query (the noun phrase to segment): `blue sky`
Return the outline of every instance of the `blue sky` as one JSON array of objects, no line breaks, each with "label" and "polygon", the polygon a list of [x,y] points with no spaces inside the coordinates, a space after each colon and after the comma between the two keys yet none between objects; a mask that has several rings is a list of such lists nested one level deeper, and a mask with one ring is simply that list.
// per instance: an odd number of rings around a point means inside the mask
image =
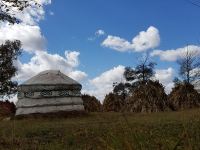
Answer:
[{"label": "blue sky", "polygon": [[[168,0],[166,1],[156,0],[86,0],[82,1],[78,0],[38,0],[42,4],[41,8],[34,9],[35,14],[31,14],[29,9],[19,16],[23,21],[21,25],[14,25],[13,27],[6,25],[1,25],[1,34],[0,38],[6,39],[17,37],[22,41],[24,50],[22,55],[16,64],[19,68],[19,72],[15,79],[21,82],[43,70],[48,69],[59,69],[63,72],[76,79],[83,84],[83,92],[97,96],[101,101],[106,94],[112,90],[112,82],[118,82],[123,81],[122,77],[124,66],[130,66],[134,67],[137,63],[138,59],[145,53],[149,53],[153,61],[157,63],[156,70],[156,76],[166,87],[166,91],[170,91],[173,86],[172,80],[178,73],[176,61],[187,45],[190,45],[190,49],[200,51],[199,42],[200,44],[200,7],[195,6],[186,0]],[[145,42],[148,46],[141,48],[141,41]],[[133,38],[137,38],[136,42],[132,42]],[[19,36],[16,32],[17,31],[23,36]],[[11,33],[5,33],[6,29]],[[137,47],[138,43],[140,47]]]},{"label": "blue sky", "polygon": [[[98,38],[94,41],[88,41],[88,37],[93,37],[95,32],[99,29],[103,30],[108,34],[119,36],[124,38],[130,40],[140,32],[145,30],[150,26],[156,27],[159,31],[161,40],[160,45],[155,48],[164,50],[169,49],[174,49],[185,46],[188,44],[198,44],[200,39],[200,8],[199,8],[184,0],[170,0],[166,1],[156,0],[151,1],[141,0],[88,0],[84,1],[76,0],[63,0],[59,1],[52,1],[52,4],[46,7],[47,12],[51,11],[54,12],[54,17],[47,14],[45,20],[40,22],[40,26],[43,33],[47,40],[47,49],[51,52],[63,55],[63,51],[67,49],[77,50],[81,52],[80,59],[81,63],[80,68],[85,70],[91,77],[95,77],[100,73],[113,67],[120,64],[127,66],[134,66],[136,62],[135,59],[141,55],[141,53],[121,53],[108,48],[103,47],[100,45],[106,36]],[[158,64],[157,68],[164,67],[168,67],[165,61],[162,65],[158,59],[154,59]]]}]

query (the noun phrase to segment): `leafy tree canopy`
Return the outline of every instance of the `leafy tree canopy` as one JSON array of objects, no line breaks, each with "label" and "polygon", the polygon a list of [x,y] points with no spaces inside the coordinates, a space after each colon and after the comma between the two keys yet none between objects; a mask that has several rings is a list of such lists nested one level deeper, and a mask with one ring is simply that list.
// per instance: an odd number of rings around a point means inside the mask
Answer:
[{"label": "leafy tree canopy", "polygon": [[15,41],[6,41],[4,45],[3,43],[0,47],[0,93],[1,97],[10,96],[8,95],[15,94],[17,90],[17,82],[12,81],[11,79],[14,75],[15,76],[17,70],[15,66],[14,67],[14,62],[21,53],[21,42],[17,40]]}]

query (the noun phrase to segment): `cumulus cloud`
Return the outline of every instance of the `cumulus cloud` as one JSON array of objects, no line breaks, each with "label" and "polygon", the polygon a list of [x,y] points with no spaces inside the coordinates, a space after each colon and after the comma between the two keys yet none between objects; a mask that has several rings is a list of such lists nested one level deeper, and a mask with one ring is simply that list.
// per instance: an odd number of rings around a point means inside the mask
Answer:
[{"label": "cumulus cloud", "polygon": [[175,61],[182,57],[186,52],[187,50],[193,52],[195,52],[200,55],[200,47],[198,46],[192,45],[188,45],[188,46],[180,48],[168,50],[155,50],[149,55],[154,56],[159,56],[161,60],[168,61]]},{"label": "cumulus cloud", "polygon": [[2,44],[6,41],[4,40],[20,40],[22,43],[22,49],[29,52],[41,50],[45,50],[45,39],[43,35],[41,34],[40,27],[36,24],[42,19],[44,19],[45,12],[44,10],[44,6],[51,3],[51,0],[37,0],[37,3],[41,5],[39,6],[35,5],[34,3],[29,7],[26,8],[22,11],[16,10],[18,9],[13,8],[13,10],[15,13],[15,17],[21,20],[22,21],[20,24],[16,24],[12,25],[7,23],[8,22],[2,22],[0,25],[0,44]]},{"label": "cumulus cloud", "polygon": [[37,2],[41,5],[40,7],[38,6],[33,5],[32,7],[26,7],[23,12],[15,10],[15,15],[18,19],[22,20],[22,23],[18,24],[11,25],[5,22],[0,24],[0,44],[2,44],[7,40],[20,40],[22,43],[22,49],[29,52],[45,50],[45,39],[43,35],[41,33],[40,28],[37,24],[37,22],[44,18],[45,11],[44,10],[43,6],[51,3],[51,1],[49,0],[38,0]]},{"label": "cumulus cloud", "polygon": [[16,80],[20,82],[22,82],[27,79],[33,76],[42,71],[47,70],[59,70],[64,73],[68,75],[76,80],[80,81],[86,77],[88,75],[87,74],[81,71],[75,69],[78,67],[79,63],[78,56],[79,56],[79,52],[75,51],[65,51],[65,57],[63,57],[57,54],[50,54],[45,51],[37,51],[39,52],[35,52],[34,56],[30,59],[30,61],[26,63],[22,63],[22,62],[18,60],[15,64],[18,69],[18,73],[14,80]]},{"label": "cumulus cloud", "polygon": [[155,78],[159,80],[165,87],[165,91],[168,93],[169,93],[174,85],[173,80],[175,76],[175,70],[173,68],[169,67],[168,69],[158,69],[154,72],[156,72],[155,74]]},{"label": "cumulus cloud", "polygon": [[84,80],[87,76],[87,74],[85,72],[77,70],[73,71],[72,71],[68,73],[68,77],[69,76],[74,79],[78,81],[83,81],[83,78]]},{"label": "cumulus cloud", "polygon": [[138,35],[133,38],[131,42],[127,41],[127,40],[117,36],[108,35],[108,37],[103,41],[101,45],[105,47],[107,47],[121,52],[130,51],[134,51],[139,52],[144,51],[148,49],[154,48],[158,46],[159,46],[160,42],[160,37],[158,29],[152,26],[151,26],[146,30],[148,31],[141,31]]},{"label": "cumulus cloud", "polygon": [[105,72],[104,72],[100,75],[91,80],[89,80],[89,82],[86,86],[83,91],[83,93],[87,93],[95,96],[100,100],[102,101],[104,99],[105,95],[112,91],[113,89],[113,83],[116,82],[123,82],[124,80],[123,75],[125,67],[121,65],[118,66],[113,68]]},{"label": "cumulus cloud", "polygon": [[132,47],[131,43],[122,38],[116,36],[108,35],[108,37],[103,41],[102,46],[109,47],[109,48],[123,52],[129,50],[133,49],[132,48]]},{"label": "cumulus cloud", "polygon": [[36,51],[40,51],[45,49],[45,39],[43,35],[41,34],[40,27],[38,26],[32,26],[24,24],[18,24],[10,25],[6,23],[0,26],[0,44],[2,44],[7,40],[20,40],[22,43],[22,49],[24,49],[26,51],[31,52]]}]

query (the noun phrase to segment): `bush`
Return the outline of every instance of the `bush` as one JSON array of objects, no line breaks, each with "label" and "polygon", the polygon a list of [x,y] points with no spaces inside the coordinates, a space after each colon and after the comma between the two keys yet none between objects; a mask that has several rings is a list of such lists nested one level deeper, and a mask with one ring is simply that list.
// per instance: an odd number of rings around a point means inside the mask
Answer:
[{"label": "bush", "polygon": [[97,98],[93,96],[87,95],[82,95],[83,104],[86,111],[89,112],[101,112],[102,110],[102,106],[99,100],[97,100]]},{"label": "bush", "polygon": [[152,81],[150,80],[149,82],[137,84],[139,85],[134,88],[134,89],[131,96],[126,99],[127,102],[125,110],[131,112],[154,112],[165,111],[167,108],[167,96],[164,90],[164,88],[162,84],[157,81]]},{"label": "bush", "polygon": [[172,110],[181,110],[191,108],[199,107],[200,105],[200,96],[196,90],[195,91],[194,86],[188,83],[178,83],[180,84],[176,84],[169,95],[169,105]]},{"label": "bush", "polygon": [[13,102],[9,102],[8,100],[4,101],[0,101],[0,116],[7,117],[15,114],[16,108],[15,104]]}]

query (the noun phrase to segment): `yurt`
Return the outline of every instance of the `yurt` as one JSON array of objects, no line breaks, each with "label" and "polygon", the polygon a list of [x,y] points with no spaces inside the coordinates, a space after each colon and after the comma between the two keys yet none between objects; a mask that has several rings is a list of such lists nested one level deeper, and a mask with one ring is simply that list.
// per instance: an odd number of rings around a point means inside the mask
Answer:
[{"label": "yurt", "polygon": [[18,100],[16,106],[17,107],[16,114],[17,115],[37,114],[44,113],[52,113],[64,111],[68,112],[71,111],[84,111],[83,100],[82,102],[81,95],[81,90],[82,86],[78,82],[67,76],[58,70],[49,70],[42,72],[23,83],[18,87]]}]

